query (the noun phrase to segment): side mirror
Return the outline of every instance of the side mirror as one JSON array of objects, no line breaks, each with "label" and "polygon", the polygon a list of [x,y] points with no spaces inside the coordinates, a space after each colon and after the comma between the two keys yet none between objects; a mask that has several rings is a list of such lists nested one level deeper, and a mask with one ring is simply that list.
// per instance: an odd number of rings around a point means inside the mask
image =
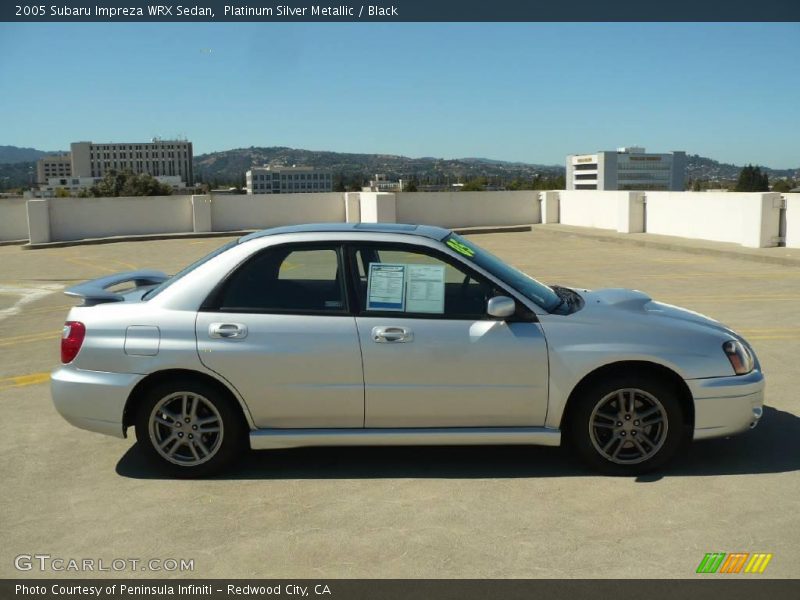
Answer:
[{"label": "side mirror", "polygon": [[507,318],[513,316],[516,310],[516,303],[512,298],[505,296],[497,296],[488,300],[487,307],[487,315],[498,318]]}]

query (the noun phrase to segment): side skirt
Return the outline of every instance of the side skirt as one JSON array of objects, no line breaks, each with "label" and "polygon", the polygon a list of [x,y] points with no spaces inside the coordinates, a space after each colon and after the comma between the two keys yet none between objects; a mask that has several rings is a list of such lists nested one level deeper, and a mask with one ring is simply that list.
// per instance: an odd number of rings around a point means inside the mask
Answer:
[{"label": "side skirt", "polygon": [[556,429],[541,427],[488,427],[486,428],[396,428],[352,429],[259,429],[250,432],[250,445],[253,450],[319,446],[390,446],[413,445],[532,445],[559,446],[561,442],[561,432]]}]

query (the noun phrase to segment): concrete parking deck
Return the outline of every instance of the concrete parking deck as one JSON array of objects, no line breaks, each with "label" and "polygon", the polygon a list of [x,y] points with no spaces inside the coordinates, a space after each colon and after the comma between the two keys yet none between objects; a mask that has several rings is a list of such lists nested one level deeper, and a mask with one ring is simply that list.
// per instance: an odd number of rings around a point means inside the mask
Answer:
[{"label": "concrete parking deck", "polygon": [[[572,235],[564,230],[537,228],[533,231],[469,237],[544,282],[587,287],[634,287],[659,299],[705,313],[740,330],[756,347],[768,378],[767,410],[759,428],[740,437],[694,444],[690,453],[662,474],[633,479],[600,477],[583,469],[560,448],[487,448],[309,449],[252,453],[238,470],[220,479],[193,481],[166,480],[143,464],[132,439],[118,440],[74,429],[56,413],[49,398],[48,372],[57,365],[59,333],[71,301],[60,293],[65,285],[119,271],[147,267],[173,272],[226,241],[220,238],[149,241],[23,251],[14,246],[0,247],[0,403],[3,425],[0,441],[0,540],[0,577],[79,575],[75,573],[18,572],[13,566],[16,555],[42,553],[64,558],[177,558],[194,559],[194,572],[168,575],[203,577],[691,577],[706,552],[766,552],[774,555],[763,577],[800,577],[800,401],[796,392],[800,334],[800,266],[755,263],[730,254],[615,244]],[[163,573],[122,571],[95,575],[155,576]]]}]

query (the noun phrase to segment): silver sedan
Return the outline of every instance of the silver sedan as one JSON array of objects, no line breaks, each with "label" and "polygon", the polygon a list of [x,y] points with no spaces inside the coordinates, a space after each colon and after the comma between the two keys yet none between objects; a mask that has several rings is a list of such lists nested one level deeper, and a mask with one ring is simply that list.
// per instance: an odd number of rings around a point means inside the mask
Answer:
[{"label": "silver sedan", "polygon": [[691,440],[727,436],[755,427],[762,414],[764,379],[754,351],[741,336],[718,322],[687,310],[655,301],[642,292],[623,289],[587,290],[544,285],[451,231],[435,227],[394,224],[323,224],[277,228],[249,235],[225,245],[172,277],[151,270],[121,273],[76,286],[65,293],[84,299],[68,316],[61,342],[62,366],[51,374],[54,405],[67,421],[83,429],[121,437],[133,426],[142,451],[156,464],[176,476],[203,476],[227,467],[247,449],[348,445],[536,444],[554,446],[567,442],[589,465],[611,474],[637,474],[661,467]]}]

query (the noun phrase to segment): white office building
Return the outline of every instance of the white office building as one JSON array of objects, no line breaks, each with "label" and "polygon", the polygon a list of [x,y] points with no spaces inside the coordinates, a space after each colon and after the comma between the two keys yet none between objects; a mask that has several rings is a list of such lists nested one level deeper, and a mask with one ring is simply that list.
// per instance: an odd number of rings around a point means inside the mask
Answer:
[{"label": "white office building", "polygon": [[613,151],[600,151],[593,154],[568,155],[566,161],[566,190],[650,190],[681,191],[685,190],[686,153],[681,151],[660,154],[646,153],[644,147],[623,147]]},{"label": "white office building", "polygon": [[164,140],[156,138],[149,142],[119,143],[109,143],[77,142],[71,144],[71,176],[76,177],[103,177],[109,170],[120,171],[129,170],[136,174],[148,174],[154,177],[178,177],[190,187],[193,183],[193,173],[192,164],[193,156],[192,143],[185,140]]},{"label": "white office building", "polygon": [[332,175],[329,171],[321,170],[305,166],[271,166],[255,167],[246,172],[246,184],[247,194],[313,193],[328,192],[333,191]]}]

